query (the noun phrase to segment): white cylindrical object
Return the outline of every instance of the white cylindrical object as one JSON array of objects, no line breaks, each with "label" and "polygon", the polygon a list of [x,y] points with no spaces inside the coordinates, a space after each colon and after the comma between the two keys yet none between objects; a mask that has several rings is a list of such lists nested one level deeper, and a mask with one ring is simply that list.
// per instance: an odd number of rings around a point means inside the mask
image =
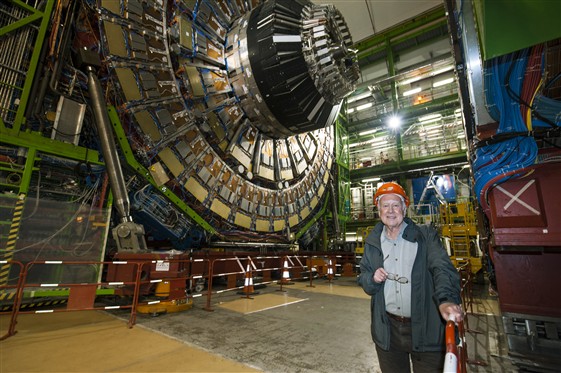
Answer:
[{"label": "white cylindrical object", "polygon": [[445,356],[445,360],[444,364],[443,373],[457,373],[457,358],[455,354],[451,352],[447,352]]}]

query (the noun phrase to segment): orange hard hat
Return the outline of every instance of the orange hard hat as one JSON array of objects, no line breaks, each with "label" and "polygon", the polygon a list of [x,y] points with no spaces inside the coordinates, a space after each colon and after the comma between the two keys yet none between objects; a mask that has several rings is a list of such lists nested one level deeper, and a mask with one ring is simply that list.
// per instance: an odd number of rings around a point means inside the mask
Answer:
[{"label": "orange hard hat", "polygon": [[386,194],[395,194],[401,197],[408,208],[409,204],[409,200],[406,194],[404,189],[398,184],[394,182],[388,182],[381,185],[377,190],[374,196],[374,203],[376,207],[378,205],[378,201],[380,197]]}]

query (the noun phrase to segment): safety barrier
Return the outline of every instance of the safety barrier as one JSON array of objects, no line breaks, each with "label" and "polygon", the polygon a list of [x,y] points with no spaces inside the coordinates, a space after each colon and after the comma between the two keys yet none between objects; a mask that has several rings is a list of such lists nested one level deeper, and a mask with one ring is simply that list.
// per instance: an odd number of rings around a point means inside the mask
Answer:
[{"label": "safety barrier", "polygon": [[[260,256],[254,257],[248,256],[244,258],[236,257],[230,258],[218,258],[210,259],[207,294],[207,301],[204,309],[207,311],[213,311],[211,304],[212,295],[230,291],[243,289],[245,285],[245,278],[247,275],[247,269],[250,265],[252,269],[252,273],[261,273],[264,281],[258,282],[252,281],[254,286],[262,285],[274,282],[271,276],[272,271],[280,270],[282,266],[277,266],[265,267],[264,263],[282,259],[284,257],[276,256]],[[214,279],[218,277],[227,277],[228,281],[225,289],[213,291]],[[216,267],[219,264],[226,264],[222,267],[227,268],[229,262],[235,262],[240,269],[237,271],[217,272]],[[244,285],[237,287],[237,282],[238,276],[244,278]],[[260,269],[254,262],[260,260],[263,263]]]},{"label": "safety barrier", "polygon": [[461,293],[460,291],[462,306],[464,313],[464,317],[462,322],[457,323],[458,333],[458,337],[460,341],[458,348],[458,352],[460,355],[460,361],[463,368],[462,372],[466,372],[466,364],[482,366],[486,366],[489,365],[485,362],[468,358],[468,346],[466,340],[466,331],[475,334],[481,334],[481,331],[474,330],[469,328],[469,314],[473,314],[473,306],[474,302],[472,285],[473,279],[473,275],[470,262],[467,262],[457,268],[460,276]]},{"label": "safety barrier", "polygon": [[[23,279],[24,266],[20,261],[2,260],[0,263],[2,266],[2,270],[9,274],[16,265],[19,270],[17,274],[17,280],[15,285],[0,285],[0,297],[2,301],[12,299],[12,306],[10,312],[5,312],[1,311],[0,314],[5,314],[10,313],[11,315],[9,326],[6,334],[0,337],[1,341],[15,334],[15,326],[16,322],[19,296],[21,286]],[[9,280],[5,282],[8,284]]]},{"label": "safety barrier", "polygon": [[469,326],[467,314],[468,311],[473,314],[473,294],[472,287],[473,275],[471,271],[471,266],[470,262],[466,262],[466,263],[458,267],[457,269],[460,275],[461,296],[462,304],[463,309],[466,311],[466,315],[465,319],[466,329],[469,330]]},{"label": "safety barrier", "polygon": [[443,371],[445,373],[465,373],[460,369],[464,365],[461,361],[462,356],[459,356],[458,352],[458,348],[456,344],[456,331],[455,324],[454,320],[448,320],[446,325],[445,332],[445,336],[446,350],[444,366]]},{"label": "safety barrier", "polygon": [[[132,263],[115,261],[111,262],[83,261],[33,261],[27,263],[23,268],[20,281],[17,287],[17,293],[9,328],[12,333],[6,336],[15,334],[15,326],[17,323],[17,318],[19,314],[39,314],[59,312],[96,310],[131,309],[128,326],[133,327],[136,314],[136,306],[140,284],[141,267],[140,263]],[[54,283],[29,283],[26,281],[31,268],[35,266],[60,266],[91,265],[98,266],[109,265],[132,265],[136,267],[135,276],[134,281],[122,282],[96,282],[66,283],[62,282]],[[44,309],[32,311],[25,311],[21,310],[24,291],[26,288],[33,289],[63,288],[69,290],[66,308],[48,309]],[[132,287],[132,299],[130,304],[105,306],[95,306],[94,302],[98,288],[124,287],[127,286]],[[58,273],[65,273],[60,267]]]},{"label": "safety barrier", "polygon": [[[170,305],[176,308],[188,303],[192,306],[194,298],[205,296],[205,291],[192,293],[193,287],[207,283],[205,310],[212,311],[211,302],[213,294],[242,289],[247,296],[247,289],[276,282],[282,286],[282,279],[309,280],[313,287],[313,260],[318,259],[326,266],[329,281],[336,275],[335,255],[310,255],[303,255],[228,257],[190,257],[186,259],[148,259],[144,258],[108,261],[34,261],[24,264],[12,261],[1,261],[2,265],[18,265],[20,269],[17,284],[0,286],[0,289],[14,289],[10,325],[7,333],[2,340],[16,333],[15,328],[19,314],[36,314],[73,311],[130,309],[128,324],[130,328],[135,324],[138,311],[146,309],[151,313],[158,313]],[[107,269],[107,281],[71,281],[57,280],[47,283],[29,280],[31,269],[40,266],[60,266],[48,272],[57,274],[58,278],[64,278],[65,268],[73,266],[94,266],[96,275],[98,279],[104,265]],[[30,294],[39,289],[64,289],[56,292],[68,297],[65,308],[29,310],[22,310],[22,301],[26,288]],[[101,294],[111,294],[129,302],[125,304],[100,306],[96,299]],[[213,282],[218,277],[228,278],[226,289],[215,289]],[[273,279],[272,272],[288,271],[288,277],[281,276],[281,282]],[[261,274],[262,281],[254,281],[253,274]],[[244,278],[243,286],[237,286],[238,277]],[[35,271],[31,277],[40,278]]]}]

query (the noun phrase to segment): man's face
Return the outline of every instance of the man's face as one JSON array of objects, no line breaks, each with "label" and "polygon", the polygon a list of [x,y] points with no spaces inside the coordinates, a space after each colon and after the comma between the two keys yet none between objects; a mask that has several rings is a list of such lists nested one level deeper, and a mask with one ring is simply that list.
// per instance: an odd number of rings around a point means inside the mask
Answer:
[{"label": "man's face", "polygon": [[396,228],[400,226],[403,221],[404,217],[403,204],[401,199],[398,195],[392,194],[386,194],[381,197],[378,203],[379,213],[383,224],[390,228]]}]

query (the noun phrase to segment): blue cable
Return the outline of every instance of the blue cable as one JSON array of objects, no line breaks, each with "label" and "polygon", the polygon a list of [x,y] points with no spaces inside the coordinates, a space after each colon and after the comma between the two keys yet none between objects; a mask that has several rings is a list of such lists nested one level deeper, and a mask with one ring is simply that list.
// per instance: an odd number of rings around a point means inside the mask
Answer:
[{"label": "blue cable", "polygon": [[533,137],[525,136],[516,136],[515,133],[527,132],[527,128],[520,112],[520,103],[508,94],[507,84],[516,95],[520,96],[529,53],[528,49],[523,51],[495,58],[485,70],[485,81],[487,88],[485,92],[489,112],[492,117],[500,123],[496,135],[507,135],[512,132],[513,137],[502,141],[477,148],[475,152],[475,160],[473,164],[475,183],[475,192],[481,202],[484,198],[490,182],[497,184],[520,175],[515,172],[530,166],[535,162],[538,152],[537,145]]}]

